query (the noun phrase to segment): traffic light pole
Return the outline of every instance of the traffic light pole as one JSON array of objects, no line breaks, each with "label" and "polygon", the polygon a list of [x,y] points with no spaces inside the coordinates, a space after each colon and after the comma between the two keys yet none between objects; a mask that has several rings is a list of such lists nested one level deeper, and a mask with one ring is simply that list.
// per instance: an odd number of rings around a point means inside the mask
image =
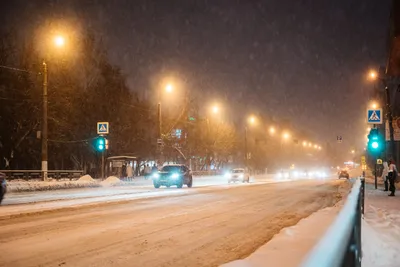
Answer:
[{"label": "traffic light pole", "polygon": [[102,156],[101,171],[101,175],[102,179],[105,179],[104,175],[105,163],[105,148],[102,152]]},{"label": "traffic light pole", "polygon": [[375,179],[374,181],[375,185],[375,189],[377,189],[377,157],[374,157],[375,162],[374,167],[375,165],[374,172],[374,177],[375,175],[374,179]]}]

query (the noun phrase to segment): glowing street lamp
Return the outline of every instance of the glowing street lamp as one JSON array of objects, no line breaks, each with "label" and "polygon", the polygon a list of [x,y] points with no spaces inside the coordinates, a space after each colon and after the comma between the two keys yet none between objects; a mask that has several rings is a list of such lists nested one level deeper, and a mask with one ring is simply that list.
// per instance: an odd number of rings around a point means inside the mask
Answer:
[{"label": "glowing street lamp", "polygon": [[276,131],[274,127],[270,127],[269,130],[270,134],[274,134]]},{"label": "glowing street lamp", "polygon": [[[42,64],[43,70],[43,95],[42,97],[43,101],[42,118],[41,147],[42,156],[41,154],[42,161],[41,162],[42,179],[46,182],[48,175],[48,69],[47,64],[44,59]],[[65,43],[65,38],[61,36],[56,36],[54,39],[54,45],[59,48],[64,47]]]},{"label": "glowing street lamp", "polygon": [[305,148],[307,146],[307,142],[305,141],[304,140],[302,144]]},{"label": "glowing street lamp", "polygon": [[59,35],[54,38],[54,42],[57,47],[63,47],[65,44],[65,38],[62,36]]},{"label": "glowing street lamp", "polygon": [[249,124],[254,125],[256,123],[256,119],[255,116],[250,116],[248,119]]},{"label": "glowing street lamp", "polygon": [[315,144],[314,147],[316,149],[318,149],[318,145]]},{"label": "glowing street lamp", "polygon": [[289,133],[285,132],[284,134],[283,132],[282,138],[286,140],[289,139],[290,135]]},{"label": "glowing street lamp", "polygon": [[351,153],[354,154],[355,154],[355,150],[351,150]]},{"label": "glowing street lamp", "polygon": [[165,90],[167,93],[171,93],[173,90],[173,86],[171,84],[167,84],[165,88]]},{"label": "glowing street lamp", "polygon": [[217,114],[218,114],[220,110],[219,111],[219,107],[215,105],[215,106],[212,107],[212,113]]},{"label": "glowing street lamp", "polygon": [[368,75],[370,79],[375,80],[377,77],[377,72],[373,70],[372,69],[369,73],[369,75]]}]

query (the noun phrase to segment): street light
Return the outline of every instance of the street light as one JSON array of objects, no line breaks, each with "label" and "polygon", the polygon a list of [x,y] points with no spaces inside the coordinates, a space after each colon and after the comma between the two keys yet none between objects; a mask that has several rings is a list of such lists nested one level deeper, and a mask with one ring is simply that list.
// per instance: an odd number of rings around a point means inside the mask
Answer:
[{"label": "street light", "polygon": [[248,119],[249,124],[254,125],[256,122],[256,117],[252,115],[252,117],[251,115]]},{"label": "street light", "polygon": [[316,149],[318,149],[318,145],[315,144],[314,147]]},{"label": "street light", "polygon": [[282,134],[283,139],[287,140],[290,136],[290,134],[286,132]]},{"label": "street light", "polygon": [[373,70],[372,69],[369,73],[369,78],[373,80],[375,80],[377,77],[377,72]]},{"label": "street light", "polygon": [[57,47],[63,47],[65,44],[65,38],[62,36],[57,36],[54,38],[54,42]]},{"label": "street light", "polygon": [[275,128],[271,126],[269,129],[270,134],[274,134],[276,132]]},{"label": "street light", "polygon": [[354,154],[355,154],[355,150],[351,150],[351,153]]},{"label": "street light", "polygon": [[[46,181],[48,177],[48,69],[47,64],[44,59],[42,64],[43,70],[43,100],[42,131],[41,136],[42,142],[41,146],[42,154],[42,158],[41,167],[43,180]],[[65,38],[59,35],[54,38],[54,45],[60,48],[65,45]]]},{"label": "street light", "polygon": [[212,107],[212,113],[217,114],[219,113],[219,107],[215,105],[215,106]]},{"label": "street light", "polygon": [[307,142],[306,141],[302,141],[304,142],[302,143],[305,148],[307,146]]},{"label": "street light", "polygon": [[171,84],[167,84],[165,88],[165,90],[167,93],[171,93],[173,90],[173,86]]}]

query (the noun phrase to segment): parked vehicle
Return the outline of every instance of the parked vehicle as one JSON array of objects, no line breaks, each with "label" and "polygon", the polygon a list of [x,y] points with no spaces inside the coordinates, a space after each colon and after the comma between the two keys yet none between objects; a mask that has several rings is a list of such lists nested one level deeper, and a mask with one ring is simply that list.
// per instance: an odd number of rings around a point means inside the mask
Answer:
[{"label": "parked vehicle", "polygon": [[226,173],[225,177],[228,179],[228,183],[240,181],[244,183],[245,182],[249,183],[250,177],[249,173],[246,172],[245,169],[241,168],[236,168],[227,173]]},{"label": "parked vehicle", "polygon": [[349,179],[349,177],[350,179],[349,174],[347,170],[341,170],[339,173],[339,175],[338,179],[344,178]]},{"label": "parked vehicle", "polygon": [[6,178],[5,179],[6,175],[4,173],[0,173],[0,205],[7,191],[7,187]]},{"label": "parked vehicle", "polygon": [[164,186],[169,187],[175,185],[179,188],[182,188],[185,183],[189,188],[192,187],[193,181],[192,173],[190,169],[186,166],[181,164],[172,164],[170,165],[166,165],[162,167],[160,171],[153,174],[153,184],[155,188],[159,188],[160,186]]}]

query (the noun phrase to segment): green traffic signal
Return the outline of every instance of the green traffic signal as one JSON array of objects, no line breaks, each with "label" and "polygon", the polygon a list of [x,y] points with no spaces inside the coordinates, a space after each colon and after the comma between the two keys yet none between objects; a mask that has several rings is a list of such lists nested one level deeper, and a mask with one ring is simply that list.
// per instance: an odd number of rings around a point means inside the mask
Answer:
[{"label": "green traffic signal", "polygon": [[104,137],[98,137],[96,140],[96,144],[95,146],[97,151],[101,152],[105,150],[105,144],[106,142]]},{"label": "green traffic signal", "polygon": [[380,153],[383,151],[384,147],[384,142],[383,138],[379,132],[379,130],[374,128],[373,130],[372,128],[368,136],[368,151],[375,154]]}]

